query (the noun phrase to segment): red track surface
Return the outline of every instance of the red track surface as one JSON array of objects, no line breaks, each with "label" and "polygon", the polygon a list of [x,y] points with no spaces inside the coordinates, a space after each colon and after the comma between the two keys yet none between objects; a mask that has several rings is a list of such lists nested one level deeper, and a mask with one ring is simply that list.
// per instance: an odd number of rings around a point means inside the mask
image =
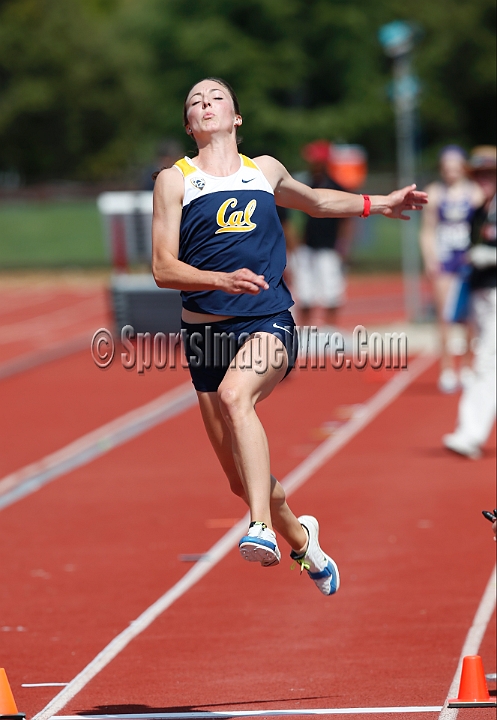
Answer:
[{"label": "red track surface", "polygon": [[[440,447],[440,436],[453,427],[458,397],[438,395],[434,365],[316,473],[290,498],[293,509],[319,516],[322,543],[340,564],[343,585],[336,597],[323,598],[308,579],[290,571],[289,558],[276,568],[263,569],[242,562],[235,549],[136,639],[66,706],[63,715],[84,711],[141,712],[184,710],[255,710],[340,707],[442,705],[445,699],[465,639],[494,564],[495,546],[480,510],[495,507],[495,442],[490,443],[484,459],[475,463],[451,456]],[[5,666],[19,709],[32,717],[58,692],[57,688],[21,688],[22,683],[69,682],[124,628],[185,574],[190,565],[178,560],[181,554],[206,552],[246,510],[228,491],[194,408],[51,483],[0,513],[0,666]],[[38,459],[185,380],[185,371],[151,372],[143,378],[116,365],[107,372],[96,369],[86,351],[3,380],[0,384],[0,429],[2,444],[0,477]],[[300,371],[283,383],[259,409],[271,443],[273,470],[280,478],[296,466],[325,438],[331,423],[347,420],[354,405],[366,402],[379,388],[368,373]],[[495,618],[480,648],[486,672],[495,672]],[[463,711],[460,717],[495,718],[494,710]],[[433,712],[411,717],[434,718]]]},{"label": "red track surface", "polygon": [[0,291],[1,302],[0,309],[0,364],[10,359],[48,348],[81,336],[87,334],[89,338],[98,326],[98,321],[104,319],[108,321],[107,294],[102,286],[85,285],[74,288],[68,287],[55,289],[44,283],[40,285],[7,288]]}]

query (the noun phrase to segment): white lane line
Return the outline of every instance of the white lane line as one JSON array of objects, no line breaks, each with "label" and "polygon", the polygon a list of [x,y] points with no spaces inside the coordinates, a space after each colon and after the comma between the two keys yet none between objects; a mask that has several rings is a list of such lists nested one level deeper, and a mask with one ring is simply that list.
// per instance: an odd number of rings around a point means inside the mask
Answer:
[{"label": "white lane line", "polygon": [[[216,543],[180,580],[107,645],[48,705],[35,716],[32,720],[46,720],[61,709],[76,695],[137,636],[152,624],[152,622],[218,564],[237,543],[240,537],[246,530],[249,519],[248,513]],[[282,484],[289,495],[300,486],[322,465],[328,460],[349,440],[371,421],[399,395],[411,383],[435,361],[434,357],[422,356],[411,362],[408,370],[400,372],[364,405],[359,418],[353,418],[338,430],[335,436],[326,440],[299,465],[284,478]],[[341,441],[342,436],[346,439]]]},{"label": "white lane line", "polygon": [[496,606],[496,567],[494,566],[473,621],[472,625],[467,634],[461,653],[456,671],[449,690],[448,695],[441,713],[438,720],[456,720],[459,710],[456,708],[447,708],[447,701],[458,696],[463,658],[466,656],[478,654],[479,649],[487,628]]},{"label": "white lane line", "polygon": [[0,319],[4,316],[8,316],[15,312],[34,306],[39,311],[41,305],[51,301],[58,296],[55,292],[47,296],[39,293],[19,290],[15,292],[0,290],[1,301],[0,310]]},{"label": "white lane line", "polygon": [[44,683],[27,683],[21,684],[21,687],[27,688],[48,687],[63,687],[68,685],[70,683],[54,682],[48,682]]},{"label": "white lane line", "polygon": [[284,486],[287,493],[295,490],[327,459],[337,452],[342,447],[397,397],[401,394],[404,389],[410,384],[434,362],[434,357],[422,355],[415,360],[410,362],[408,372],[402,371],[395,373],[393,378],[385,385],[365,404],[357,410],[351,419],[334,434],[320,444],[304,461],[286,476]]},{"label": "white lane line", "polygon": [[184,411],[196,403],[196,394],[191,383],[187,382],[148,403],[85,435],[61,449],[7,476],[0,480],[0,510],[14,503],[27,495],[36,491],[47,483],[72,470],[85,464],[146,431],[158,424]]},{"label": "white lane line", "polygon": [[27,319],[12,323],[0,325],[0,344],[5,345],[41,335],[45,335],[49,332],[72,325],[77,321],[86,320],[96,315],[102,315],[105,311],[104,303],[101,297],[96,296],[79,301],[72,305],[63,307],[56,310]]},{"label": "white lane line", "polygon": [[60,359],[69,355],[90,347],[92,332],[88,331],[72,338],[61,342],[54,342],[21,355],[14,357],[9,360],[0,363],[0,380],[4,379],[55,360]]},{"label": "white lane line", "polygon": [[395,706],[391,707],[307,709],[289,710],[228,711],[169,713],[120,714],[116,715],[99,715],[53,716],[53,720],[184,720],[203,718],[212,720],[218,718],[285,716],[338,715],[367,714],[404,713],[438,712],[442,706],[420,706],[402,707]]},{"label": "white lane line", "polygon": [[0,311],[0,317],[12,314],[21,310],[35,308],[39,313],[41,305],[46,304],[55,300],[60,302],[62,296],[67,298],[69,302],[73,298],[75,303],[83,298],[87,298],[95,295],[95,292],[99,293],[99,288],[90,292],[84,289],[79,291],[66,285],[62,290],[56,289],[48,291],[40,288],[38,289],[27,286],[21,289],[13,290],[0,289],[0,296],[1,300]]}]

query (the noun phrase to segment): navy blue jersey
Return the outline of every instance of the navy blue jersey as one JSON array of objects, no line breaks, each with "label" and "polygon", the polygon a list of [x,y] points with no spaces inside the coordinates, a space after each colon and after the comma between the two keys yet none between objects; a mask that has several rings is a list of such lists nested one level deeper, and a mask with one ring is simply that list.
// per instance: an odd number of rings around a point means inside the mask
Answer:
[{"label": "navy blue jersey", "polygon": [[240,155],[240,169],[233,175],[226,177],[212,176],[198,169],[188,157],[180,160],[174,165],[184,176],[185,187],[180,232],[179,259],[184,262],[201,270],[210,271],[232,272],[242,268],[248,268],[258,275],[263,275],[269,286],[269,290],[262,290],[256,295],[243,294],[233,295],[220,290],[194,291],[182,291],[183,306],[190,311],[222,315],[245,316],[269,315],[289,308],[294,303],[282,275],[286,265],[286,252],[285,239],[276,209],[273,190],[259,167],[247,157]]}]

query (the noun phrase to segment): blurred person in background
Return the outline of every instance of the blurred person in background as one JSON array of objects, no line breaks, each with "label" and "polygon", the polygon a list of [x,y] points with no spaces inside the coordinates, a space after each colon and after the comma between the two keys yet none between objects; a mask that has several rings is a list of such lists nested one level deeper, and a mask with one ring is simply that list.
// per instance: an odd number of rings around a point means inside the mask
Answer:
[{"label": "blurred person in background", "polygon": [[[298,308],[299,322],[303,325],[323,325],[331,327],[336,325],[338,310],[344,302],[346,284],[343,266],[351,244],[354,224],[352,218],[320,218],[307,216],[303,234],[303,241],[294,248],[291,263],[292,288]],[[325,140],[318,140],[303,147],[302,154],[309,166],[310,174],[309,183],[310,187],[345,191],[344,187],[330,177],[327,169],[330,153],[330,143]]]},{"label": "blurred person in background", "polygon": [[481,189],[473,180],[467,177],[465,152],[459,146],[451,145],[442,150],[439,157],[439,168],[441,180],[431,183],[426,189],[430,201],[422,217],[420,243],[425,269],[432,286],[441,340],[441,365],[438,385],[440,392],[453,393],[471,377],[470,324],[465,322],[466,350],[459,373],[456,372],[455,360],[450,348],[449,341],[450,323],[444,315],[450,293],[465,272],[467,263],[466,255],[470,244],[471,221],[476,208],[480,206],[484,201]]},{"label": "blurred person in background", "polygon": [[497,254],[496,245],[496,146],[481,146],[473,149],[469,162],[470,173],[483,192],[484,202],[474,213],[471,231],[471,246],[468,253],[471,270],[469,279],[471,311],[476,330],[476,345],[473,369],[474,376],[464,388],[459,404],[456,432],[444,436],[443,444],[452,451],[471,458],[480,458],[482,446],[489,436],[494,423],[496,411],[496,263]]}]

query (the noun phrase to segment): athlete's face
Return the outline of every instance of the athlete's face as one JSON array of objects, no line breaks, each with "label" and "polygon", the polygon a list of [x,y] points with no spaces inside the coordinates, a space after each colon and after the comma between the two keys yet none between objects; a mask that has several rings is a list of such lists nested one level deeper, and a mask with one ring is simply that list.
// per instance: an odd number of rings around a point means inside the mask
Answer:
[{"label": "athlete's face", "polygon": [[441,176],[446,183],[450,185],[455,183],[464,178],[466,172],[465,161],[461,154],[449,151],[443,154],[440,163],[440,172]]},{"label": "athlete's face", "polygon": [[220,84],[214,81],[205,80],[200,82],[191,89],[186,102],[186,111],[188,123],[186,129],[197,138],[200,134],[221,131],[233,132],[241,123],[241,116],[236,114],[231,96],[228,90]]}]

